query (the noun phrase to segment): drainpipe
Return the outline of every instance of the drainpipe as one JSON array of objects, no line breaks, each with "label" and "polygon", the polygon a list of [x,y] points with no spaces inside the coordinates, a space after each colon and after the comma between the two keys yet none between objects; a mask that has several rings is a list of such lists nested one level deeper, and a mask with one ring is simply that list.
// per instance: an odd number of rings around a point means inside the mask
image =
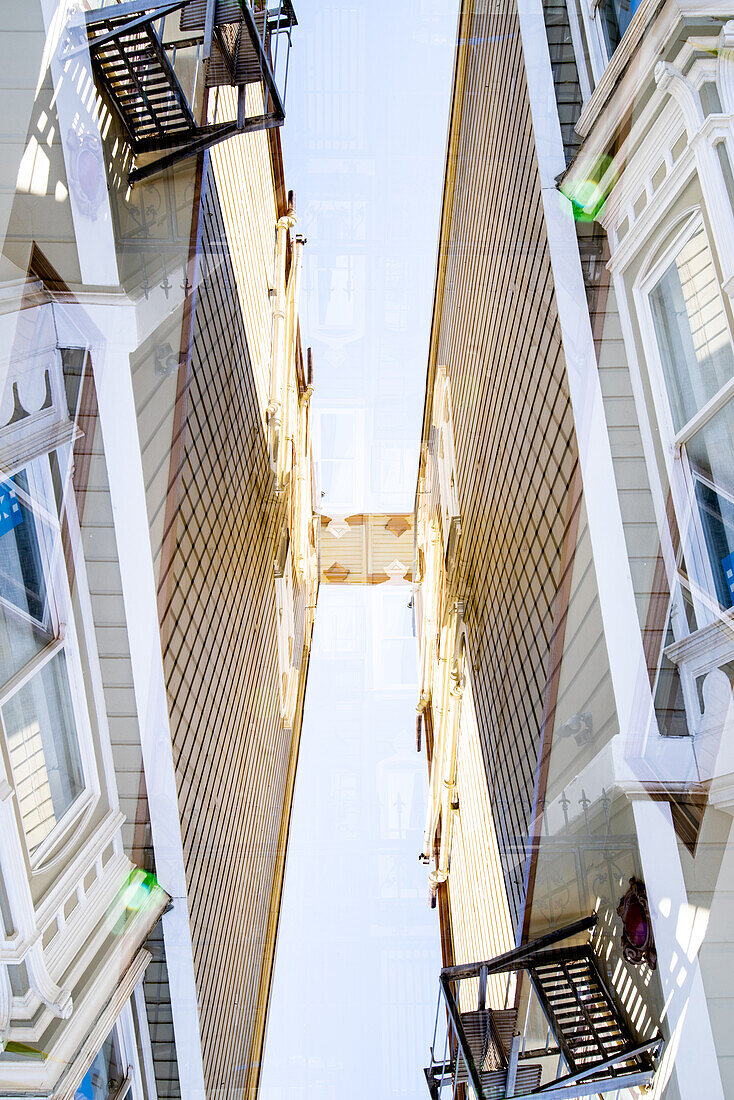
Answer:
[{"label": "drainpipe", "polygon": [[288,232],[296,223],[294,192],[290,191],[288,197],[288,208],[286,214],[277,221],[276,228],[276,252],[274,281],[275,299],[274,303],[270,395],[267,413],[271,470],[277,475],[279,463],[282,416],[281,397],[283,385],[286,332],[286,315],[287,306],[285,282],[286,245]]},{"label": "drainpipe", "polygon": [[447,761],[446,769],[443,776],[441,810],[442,827],[438,867],[428,876],[432,898],[438,886],[447,880],[453,818],[455,810],[456,782],[460,705],[463,692],[463,678],[461,669],[464,643],[464,639],[460,630],[463,608],[457,603],[455,611],[455,627],[454,650],[447,679],[448,725],[448,743],[445,754]]}]

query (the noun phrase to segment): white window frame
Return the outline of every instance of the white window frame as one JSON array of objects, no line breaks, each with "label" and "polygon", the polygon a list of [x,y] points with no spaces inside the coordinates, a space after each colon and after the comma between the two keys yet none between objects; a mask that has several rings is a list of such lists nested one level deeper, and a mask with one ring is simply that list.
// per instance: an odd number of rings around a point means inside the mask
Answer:
[{"label": "white window frame", "polygon": [[[651,291],[688,241],[699,231],[703,231],[716,276],[728,333],[733,347],[731,324],[720,282],[715,252],[700,206],[684,215],[677,231],[665,249],[652,264],[643,268],[633,287],[633,295],[644,348],[656,419],[660,429],[671,494],[680,533],[697,622],[701,628],[721,615],[696,499],[694,481],[684,449],[686,441],[734,396],[734,378],[730,379],[680,431],[676,431],[650,302]],[[688,632],[684,614],[676,617],[676,631]]]},{"label": "white window frame", "polygon": [[119,1086],[112,1095],[112,1100],[146,1100],[146,1093],[138,1054],[137,1041],[131,1001],[129,999],[123,1007],[121,1013],[105,1036],[100,1046],[95,1052],[95,1059],[107,1039],[112,1036],[119,1065],[119,1071],[123,1075]]},{"label": "white window frame", "polygon": [[436,432],[436,444],[434,457],[439,481],[439,508],[446,566],[449,575],[453,570],[461,527],[461,519],[458,492],[458,480],[453,427],[453,415],[448,374],[446,367],[439,367],[434,398],[434,413],[433,420]]},{"label": "white window frame", "polygon": [[[30,498],[20,489],[18,494],[28,509],[43,522],[35,526],[42,560],[50,618],[51,641],[0,689],[0,708],[62,649],[65,654],[73,716],[76,728],[82,774],[83,789],[41,843],[31,853],[17,798],[15,807],[18,824],[32,872],[39,872],[63,857],[66,848],[75,838],[100,798],[100,786],[96,763],[71,597],[61,541],[61,522],[53,504],[55,500],[50,465],[50,453],[47,452],[4,474],[3,479],[8,480],[22,469],[27,472]],[[0,717],[1,742],[0,765],[9,784],[15,789],[15,781],[5,731]],[[65,465],[59,453],[61,469]]]},{"label": "white window frame", "polygon": [[279,561],[275,567],[276,615],[279,675],[279,694],[282,718],[286,726],[292,726],[295,710],[296,678],[294,661],[295,653],[295,610],[292,559],[292,544],[290,538],[281,573]]},{"label": "white window frame", "polygon": [[[590,97],[608,63],[602,31],[600,40],[600,29],[596,15],[597,8],[593,0],[566,0],[566,7],[582,99],[585,104]],[[584,39],[587,45],[588,53],[584,48]]]}]

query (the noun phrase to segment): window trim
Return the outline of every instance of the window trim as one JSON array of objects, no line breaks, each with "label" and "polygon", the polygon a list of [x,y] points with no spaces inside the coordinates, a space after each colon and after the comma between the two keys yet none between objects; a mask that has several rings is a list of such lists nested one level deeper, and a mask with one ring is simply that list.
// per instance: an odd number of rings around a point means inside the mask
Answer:
[{"label": "window trim", "polygon": [[[71,704],[76,730],[83,785],[82,790],[37,847],[31,851],[17,796],[15,800],[16,818],[32,874],[48,870],[65,857],[68,848],[77,839],[79,831],[88,820],[101,795],[85,688],[71,595],[61,547],[61,523],[57,512],[47,505],[55,500],[50,465],[49,451],[3,474],[9,479],[22,469],[27,471],[29,494],[19,489],[19,495],[34,518],[44,574],[52,637],[12,678],[0,687],[0,708],[56,655],[63,650],[65,654]],[[17,787],[4,726],[0,716],[0,770],[15,793]],[[68,496],[65,507],[71,506]]]},{"label": "window trim", "polygon": [[703,232],[713,266],[729,339],[734,351],[734,339],[731,322],[722,288],[716,252],[701,207],[696,206],[681,216],[678,228],[667,247],[656,255],[656,244],[662,239],[660,234],[648,247],[648,253],[656,258],[644,266],[633,287],[633,294],[653,403],[653,411],[660,433],[670,490],[681,537],[683,555],[688,564],[690,586],[697,621],[701,628],[719,617],[721,613],[695,494],[694,479],[687,456],[684,451],[685,443],[730,400],[734,400],[734,377],[726,382],[720,389],[678,432],[675,428],[650,298],[651,291],[680,252],[699,230]]},{"label": "window trim", "polygon": [[292,728],[295,719],[298,673],[296,658],[295,598],[292,556],[292,543],[287,530],[282,537],[277,558],[274,565],[276,604],[276,626],[278,657],[278,672],[280,711],[285,727]]},{"label": "window trim", "polygon": [[458,488],[458,477],[453,422],[453,413],[448,372],[446,366],[438,366],[433,406],[433,424],[436,434],[435,450],[433,455],[438,483],[439,526],[444,548],[444,561],[448,577],[452,575],[455,566],[461,532],[461,515]]}]

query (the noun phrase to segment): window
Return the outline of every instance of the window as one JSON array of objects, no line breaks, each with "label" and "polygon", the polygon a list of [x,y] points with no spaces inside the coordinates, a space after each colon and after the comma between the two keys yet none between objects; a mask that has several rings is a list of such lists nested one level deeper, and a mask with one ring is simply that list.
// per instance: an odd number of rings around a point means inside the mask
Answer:
[{"label": "window", "polygon": [[438,499],[440,523],[444,546],[445,562],[447,571],[450,575],[455,563],[458,541],[461,530],[452,416],[448,374],[445,367],[439,367],[434,402],[436,423],[432,433],[433,445],[433,453],[438,479]]},{"label": "window", "polygon": [[640,5],[641,0],[607,0],[599,4],[598,13],[607,50],[610,58],[616,49]]},{"label": "window", "polygon": [[74,1100],[109,1100],[113,1097],[121,1097],[126,1076],[121,1067],[119,1043],[115,1028],[107,1037],[75,1093]]},{"label": "window", "polygon": [[650,298],[654,322],[675,431],[679,432],[734,375],[734,356],[716,275],[702,226],[688,240],[651,291]]},{"label": "window", "polygon": [[[148,1095],[142,1071],[139,1041],[139,1032],[141,1001],[143,1012],[142,991],[140,985],[134,996],[134,1008],[131,1001],[126,1003],[120,1015],[93,1060],[91,1065],[73,1095],[73,1100],[141,1100]],[[147,1024],[144,1023],[145,1043],[148,1049],[148,1057],[152,1060],[152,1053],[147,1036]]]},{"label": "window", "polygon": [[711,566],[713,584],[717,600],[723,608],[734,606],[734,402],[730,401],[687,440],[686,449],[706,553]]},{"label": "window", "polygon": [[51,498],[49,461],[43,457],[0,483],[0,715],[17,802],[30,854],[34,855],[76,804],[86,787],[71,682],[73,657],[69,650],[69,642],[53,596],[58,594],[62,565],[58,522],[45,505]]},{"label": "window", "polygon": [[681,451],[681,471],[673,471],[673,488],[681,531],[689,547],[689,579],[713,608],[730,608],[734,603],[734,351],[728,321],[705,231],[698,218],[680,240],[648,284],[647,297],[657,349],[665,401],[661,419]]},{"label": "window", "polygon": [[291,727],[294,721],[298,673],[300,668],[303,639],[299,637],[296,627],[295,591],[290,540],[285,530],[281,538],[275,565],[276,612],[281,712],[286,726]]}]

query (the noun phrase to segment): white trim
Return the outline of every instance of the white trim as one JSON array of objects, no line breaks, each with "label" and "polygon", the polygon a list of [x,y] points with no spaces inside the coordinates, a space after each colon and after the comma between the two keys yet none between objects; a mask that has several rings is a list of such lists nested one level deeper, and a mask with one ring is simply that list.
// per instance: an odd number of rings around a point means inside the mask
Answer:
[{"label": "white trim", "polygon": [[[63,1046],[56,1057],[47,1061],[56,1061],[73,1045],[78,1048],[80,1039],[83,1045],[57,1085],[52,1100],[71,1100],[104,1041],[114,1028],[120,1014],[128,1002],[134,988],[140,981],[151,959],[150,953],[142,948],[133,958],[122,978],[114,985],[111,996],[104,1005],[98,1007],[91,1027],[83,1021],[78,1035],[65,1034]],[[96,991],[99,1002],[99,982]],[[67,1032],[72,1031],[69,1024]],[[52,1048],[51,1055],[56,1054]]]},{"label": "white trim", "polygon": [[[674,0],[668,0],[658,17],[653,19],[659,0],[643,0],[599,80],[591,97],[584,107],[576,124],[577,133],[584,139],[598,123],[606,130],[610,118],[617,124],[638,97],[641,87],[648,79],[654,63],[681,19],[681,12]],[[601,116],[609,109],[612,96],[616,101],[608,119]]]},{"label": "white trim", "polygon": [[[65,64],[59,60],[59,49],[72,7],[70,0],[42,0],[46,39],[39,83],[50,68],[54,90],[55,109],[57,113],[68,187],[68,194],[81,273],[81,282],[93,286],[119,286],[119,278],[111,208],[108,187],[104,187],[100,207],[94,212],[86,211],[78,196],[74,178],[71,140],[82,135],[96,154],[101,173],[105,173],[105,158],[101,135],[99,106],[102,102],[93,79],[88,48]],[[79,93],[79,73],[83,65],[91,91],[83,98]]]},{"label": "white trim", "polygon": [[670,1033],[654,1085],[653,1096],[662,1098],[667,1082],[675,1071],[681,1098],[704,1097],[708,1100],[725,1100],[696,945],[692,945],[691,920],[693,907],[689,904],[670,807],[667,802],[634,799],[632,803],[643,875],[649,902],[658,959],[658,969],[665,1006],[665,1017]]},{"label": "white trim", "polygon": [[[612,163],[599,189],[610,188],[599,217],[605,229],[616,231],[619,223],[627,216],[631,225],[628,232],[616,247],[614,262],[618,262],[616,253],[636,251],[640,240],[656,230],[664,213],[679,197],[680,193],[695,173],[695,162],[689,146],[673,160],[673,149],[686,132],[682,116],[677,104],[673,100],[663,106],[653,124],[647,128],[643,128],[644,119],[640,121],[640,131],[646,136],[627,161],[627,157],[637,135],[630,134]],[[654,197],[639,214],[635,215],[633,205],[643,189]],[[667,169],[665,179],[654,189],[652,183],[652,177],[664,161]],[[660,102],[654,94],[650,106],[660,109]]]},{"label": "white trim", "polygon": [[152,1047],[148,1022],[143,982],[141,980],[136,987],[133,994],[135,1005],[134,1013],[137,1021],[137,1027],[140,1039],[140,1052],[142,1056],[142,1072],[145,1084],[144,1094],[147,1100],[158,1100]]},{"label": "white trim", "polygon": [[162,918],[181,1090],[187,1100],[205,1100],[204,1073],[181,829],[158,618],[156,591],[137,418],[129,356],[138,343],[135,308],[124,299],[86,307],[99,331],[105,333],[107,342],[92,349],[98,404],[118,546],[118,554],[130,646],[130,654],[158,879],[173,899],[172,909]]},{"label": "white trim", "polygon": [[125,1004],[115,1026],[118,1040],[121,1059],[120,1070],[130,1076],[131,1082],[130,1090],[127,1094],[131,1100],[144,1100],[143,1076],[139,1057],[136,1030],[133,1015],[132,998],[137,996],[138,992],[142,987],[142,978],[135,987],[129,1000]]},{"label": "white trim", "polygon": [[[592,77],[596,80],[596,76],[589,31],[588,8],[583,0],[577,6],[577,0],[566,0],[566,8],[568,16],[574,54],[576,59],[577,72],[583,103],[587,102],[593,92]],[[589,63],[591,67],[591,75],[587,64],[586,53],[584,47],[584,39],[589,47]],[[582,12],[579,16],[579,6]]]},{"label": "white trim", "polygon": [[[458,476],[456,463],[452,406],[449,377],[446,366],[438,366],[437,371],[432,406],[436,445],[434,451],[428,455],[429,483],[435,475],[438,482],[438,507],[443,544],[446,579],[450,582],[455,566],[461,530],[461,519],[458,492]],[[435,473],[430,469],[435,466]]]},{"label": "white trim", "polygon": [[[703,233],[718,285],[714,253],[701,211],[685,221],[666,250],[651,267],[644,268],[632,289],[643,345],[646,350],[647,372],[653,395],[656,417],[661,431],[664,459],[682,544],[692,582],[691,588],[697,620],[702,626],[716,616],[718,607],[712,570],[702,528],[689,464],[678,441],[687,439],[723,405],[722,393],[726,385],[677,433],[675,429],[649,297],[655,285],[683,248],[699,230]],[[733,353],[734,349],[728,314],[720,294],[720,300]],[[706,597],[700,598],[699,587]]]},{"label": "white trim", "polygon": [[276,611],[276,628],[278,651],[278,673],[280,713],[284,728],[292,729],[295,717],[299,671],[302,653],[296,653],[294,586],[292,552],[292,541],[289,537],[285,560],[280,574],[276,561],[275,581]]},{"label": "white trim", "polygon": [[722,269],[723,287],[727,294],[734,297],[734,214],[720,164],[710,137],[710,133],[696,87],[680,70],[670,63],[659,61],[655,67],[655,79],[658,87],[676,100],[683,114],[694,154],[700,183],[709,219],[716,239],[719,262]]},{"label": "white trim", "polygon": [[654,712],[622,521],[593,338],[570,201],[556,190],[555,180],[565,167],[564,149],[557,110],[541,0],[525,0],[520,4],[519,16],[547,236],[582,475],[586,511],[614,699],[629,766],[642,770],[643,746],[654,727]]},{"label": "white trim", "polygon": [[[58,515],[50,510],[54,499],[48,454],[39,457],[25,468],[28,481],[28,494],[19,488],[19,496],[32,517],[41,559],[50,619],[49,630],[57,636],[29,661],[0,691],[0,708],[60,652],[64,652],[70,697],[83,780],[83,788],[41,843],[31,852],[28,843],[18,801],[15,806],[19,829],[26,845],[31,873],[48,869],[65,857],[101,797],[101,784],[93,740],[71,594],[61,544],[61,529]],[[15,785],[8,741],[3,730],[3,742],[0,758],[9,781]]]}]

